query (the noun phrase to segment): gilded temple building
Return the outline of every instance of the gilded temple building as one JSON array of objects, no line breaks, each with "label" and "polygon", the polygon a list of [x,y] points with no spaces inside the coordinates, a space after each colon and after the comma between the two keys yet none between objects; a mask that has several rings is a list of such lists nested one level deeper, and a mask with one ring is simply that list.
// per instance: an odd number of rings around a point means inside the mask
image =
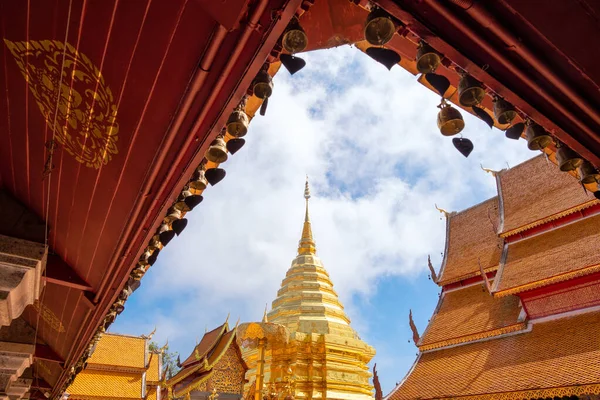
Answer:
[{"label": "gilded temple building", "polygon": [[[374,348],[362,341],[350,323],[329,276],[316,252],[316,246],[312,232],[308,209],[309,189],[307,181],[305,190],[306,212],[297,255],[288,270],[270,310],[264,317],[262,323],[255,323],[256,327],[262,326],[265,331],[263,337],[253,330],[254,324],[246,325],[246,331],[239,336],[242,341],[258,337],[265,338],[262,358],[259,340],[259,348],[241,348],[249,368],[247,375],[249,386],[255,385],[262,375],[264,381],[264,396],[293,396],[298,399],[372,399],[374,390],[369,381],[371,374],[367,365],[375,354]],[[287,337],[281,339],[282,330]],[[264,368],[261,374],[260,368],[262,363]],[[256,385],[259,392],[262,385]]]},{"label": "gilded temple building", "polygon": [[455,398],[464,399],[542,399],[547,398],[600,399],[600,241],[600,203],[571,176],[561,172],[543,156],[538,156],[513,168],[493,173],[497,183],[497,196],[461,212],[446,213],[447,231],[445,255],[439,274],[430,266],[433,277],[442,290],[439,302],[427,327],[420,337],[411,318],[414,337],[419,350],[418,357],[407,375],[388,396],[388,400]]},{"label": "gilded temple building", "polygon": [[162,355],[160,350],[154,351],[149,351],[149,336],[134,336],[106,333],[100,338],[84,370],[79,373],[73,382],[67,389],[64,398],[71,400],[132,400],[136,399],[161,400],[162,368]]},{"label": "gilded temple building", "polygon": [[165,383],[169,399],[174,398],[178,399],[193,400],[207,399],[214,400],[238,400],[242,398],[247,368],[236,340],[236,327],[230,328],[227,320],[224,324],[210,331],[206,332],[200,341],[194,348],[190,355],[179,365],[181,369]]}]

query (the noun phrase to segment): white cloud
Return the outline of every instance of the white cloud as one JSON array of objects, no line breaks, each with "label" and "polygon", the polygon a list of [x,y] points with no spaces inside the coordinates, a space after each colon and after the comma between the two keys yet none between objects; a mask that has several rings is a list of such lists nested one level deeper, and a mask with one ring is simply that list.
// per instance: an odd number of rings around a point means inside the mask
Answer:
[{"label": "white cloud", "polygon": [[[498,170],[533,156],[522,142],[507,140],[499,130],[489,130],[485,124],[463,112],[467,126],[463,134],[475,143],[474,151],[467,160],[455,150],[450,139],[439,134],[436,124],[438,97],[417,83],[415,77],[397,66],[390,72],[355,49],[344,47],[306,55],[307,67],[292,78],[284,69],[275,78],[275,91],[266,116],[254,118],[244,148],[223,165],[228,175],[222,183],[205,191],[205,201],[188,216],[189,224],[185,232],[168,246],[142,283],[144,300],[136,291],[136,301],[118,321],[115,330],[126,330],[158,324],[158,339],[167,337],[182,352],[190,352],[195,338],[222,320],[229,310],[244,320],[261,318],[264,304],[273,300],[281,280],[295,255],[302,224],[304,175],[309,174],[312,188],[311,217],[318,250],[359,333],[368,341],[370,315],[359,315],[359,307],[351,300],[357,295],[368,298],[376,288],[377,280],[390,275],[413,277],[423,271],[428,253],[439,266],[444,243],[445,226],[433,204],[452,210],[465,208],[495,194],[495,181],[481,170],[479,164]],[[385,365],[396,369],[398,381],[410,366],[406,356],[394,358],[382,354]],[[395,338],[391,338],[386,347],[392,347]],[[383,382],[387,389],[395,382]]]}]

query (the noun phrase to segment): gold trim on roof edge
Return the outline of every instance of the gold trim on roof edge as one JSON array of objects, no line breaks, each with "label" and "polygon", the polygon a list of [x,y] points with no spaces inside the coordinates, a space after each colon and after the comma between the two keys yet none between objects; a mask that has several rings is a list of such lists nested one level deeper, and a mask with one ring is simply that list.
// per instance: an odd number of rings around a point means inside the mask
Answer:
[{"label": "gold trim on roof edge", "polygon": [[512,288],[500,291],[493,292],[493,297],[502,297],[546,286],[557,283],[598,272],[600,272],[600,264],[597,264],[574,271],[569,272],[559,275],[522,285]]},{"label": "gold trim on roof edge", "polygon": [[[438,285],[442,287],[451,284],[475,277],[477,276],[481,276],[481,274],[479,270],[468,274],[455,278],[444,281],[437,282]],[[499,269],[499,265],[494,266],[483,269],[486,273],[491,272],[497,271]],[[483,280],[482,278],[482,282],[483,284]]]},{"label": "gold trim on roof edge", "polygon": [[586,209],[596,204],[600,204],[599,201],[594,199],[563,211],[541,219],[506,232],[500,233],[499,235],[502,239],[525,231],[548,222],[550,222]]},{"label": "gold trim on roof edge", "polygon": [[590,385],[570,386],[528,390],[521,391],[489,394],[465,396],[450,397],[447,399],[458,399],[465,400],[469,399],[486,400],[518,400],[534,398],[549,398],[578,395],[591,395],[600,394],[600,384],[592,384]]},{"label": "gold trim on roof edge", "polygon": [[445,340],[425,345],[419,346],[418,347],[420,351],[439,350],[448,346],[459,344],[466,344],[473,341],[502,335],[527,329],[527,323],[523,322],[518,324],[508,326],[501,328],[455,338]]},{"label": "gold trim on roof edge", "polygon": [[205,376],[197,378],[197,382],[195,382],[185,387],[181,391],[173,392],[174,397],[179,397],[187,395],[189,393],[194,390],[203,383],[205,382],[213,375],[214,371],[210,370],[212,371],[208,372]]}]

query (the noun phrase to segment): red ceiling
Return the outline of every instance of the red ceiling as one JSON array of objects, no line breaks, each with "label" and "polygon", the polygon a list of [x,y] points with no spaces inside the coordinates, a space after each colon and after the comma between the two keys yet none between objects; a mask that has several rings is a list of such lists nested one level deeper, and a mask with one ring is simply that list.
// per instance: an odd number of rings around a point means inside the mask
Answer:
[{"label": "red ceiling", "polygon": [[[261,29],[247,29],[248,40],[234,64],[226,66],[246,28],[247,10],[254,11],[260,1],[229,1],[228,13],[214,13],[214,3],[196,0],[156,0],[145,2],[109,0],[36,0],[19,2],[4,0],[0,2],[0,30],[3,40],[0,87],[0,188],[6,191],[47,222],[49,230],[48,244],[94,291],[86,296],[80,289],[47,284],[43,297],[39,331],[40,341],[47,343],[70,365],[76,360],[121,288],[143,247],[160,221],[163,214],[202,157],[203,150],[225,121],[226,114],[240,99],[298,5],[300,0],[268,0],[259,20]],[[217,31],[216,17],[229,27],[203,84],[196,93],[190,93],[190,82]],[[58,363],[45,362],[37,371],[52,385],[66,376]],[[193,95],[179,128],[168,141],[167,134],[186,95]],[[51,175],[43,176],[52,138],[58,144],[53,154]],[[34,327],[38,321],[38,312],[31,306],[24,315]],[[271,19],[271,10],[282,9],[281,19]]]}]

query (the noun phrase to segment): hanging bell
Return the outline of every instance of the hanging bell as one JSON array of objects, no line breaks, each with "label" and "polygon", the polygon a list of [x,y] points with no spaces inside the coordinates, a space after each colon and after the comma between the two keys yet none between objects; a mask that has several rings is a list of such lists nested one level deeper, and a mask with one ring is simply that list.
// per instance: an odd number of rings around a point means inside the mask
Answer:
[{"label": "hanging bell", "polygon": [[282,41],[282,45],[285,50],[291,54],[301,52],[307,47],[308,43],[308,38],[304,30],[299,23],[298,19],[295,16],[290,22],[283,36]]},{"label": "hanging bell", "polygon": [[268,98],[272,95],[273,87],[273,83],[272,78],[269,74],[266,69],[262,69],[256,76],[254,80],[253,87],[253,91],[254,95],[260,99],[264,100]]},{"label": "hanging bell", "polygon": [[228,133],[232,136],[236,138],[242,137],[246,135],[248,130],[249,123],[249,119],[245,111],[245,107],[246,101],[244,99],[229,116],[226,127]]},{"label": "hanging bell", "polygon": [[167,216],[163,219],[166,224],[170,224],[171,223],[175,220],[182,218],[181,211],[175,208],[176,207],[172,207],[167,211]]},{"label": "hanging bell", "polygon": [[528,144],[528,148],[531,150],[541,150],[547,147],[553,142],[552,138],[543,127],[534,122],[528,124],[526,131],[526,136]]},{"label": "hanging bell", "polygon": [[209,161],[219,164],[225,162],[228,157],[227,153],[226,144],[222,136],[223,135],[219,135],[211,144],[205,154],[205,158]]},{"label": "hanging bell", "polygon": [[396,30],[396,27],[391,17],[387,12],[380,8],[374,7],[367,17],[364,31],[365,39],[372,45],[380,46],[385,44],[391,40]]},{"label": "hanging bell", "polygon": [[495,98],[493,108],[494,115],[496,119],[500,125],[510,124],[516,117],[517,113],[512,105],[505,100],[501,98]]},{"label": "hanging bell", "polygon": [[425,42],[421,40],[418,47],[416,57],[416,67],[419,72],[423,74],[427,73],[431,73],[435,71],[441,62],[441,58],[439,54],[430,46]]},{"label": "hanging bell", "polygon": [[600,173],[589,161],[585,160],[580,166],[578,170],[581,184],[590,184],[600,182]]},{"label": "hanging bell", "polygon": [[472,107],[480,104],[483,100],[485,96],[485,90],[480,82],[474,78],[469,75],[465,74],[460,78],[458,86],[459,103],[463,106],[468,107]]},{"label": "hanging bell", "polygon": [[156,251],[157,250],[159,250],[163,248],[163,246],[160,240],[159,235],[156,235],[152,237],[148,245],[148,249]]},{"label": "hanging bell", "polygon": [[578,168],[582,165],[584,160],[575,151],[564,145],[561,145],[557,150],[556,155],[556,159],[559,166],[560,170],[564,172],[572,171]]},{"label": "hanging bell", "polygon": [[193,193],[189,190],[185,190],[181,192],[181,193],[178,197],[177,202],[172,206],[176,209],[182,212],[188,212],[192,210],[188,207],[186,200],[187,198],[193,196]]},{"label": "hanging bell", "polygon": [[203,166],[200,166],[194,173],[191,180],[188,185],[193,194],[198,194],[202,191],[205,190],[208,184],[204,171]]},{"label": "hanging bell", "polygon": [[442,135],[447,136],[451,136],[460,133],[463,129],[465,125],[463,118],[459,111],[444,101],[440,106],[440,110],[437,117],[437,124],[440,131]]}]

